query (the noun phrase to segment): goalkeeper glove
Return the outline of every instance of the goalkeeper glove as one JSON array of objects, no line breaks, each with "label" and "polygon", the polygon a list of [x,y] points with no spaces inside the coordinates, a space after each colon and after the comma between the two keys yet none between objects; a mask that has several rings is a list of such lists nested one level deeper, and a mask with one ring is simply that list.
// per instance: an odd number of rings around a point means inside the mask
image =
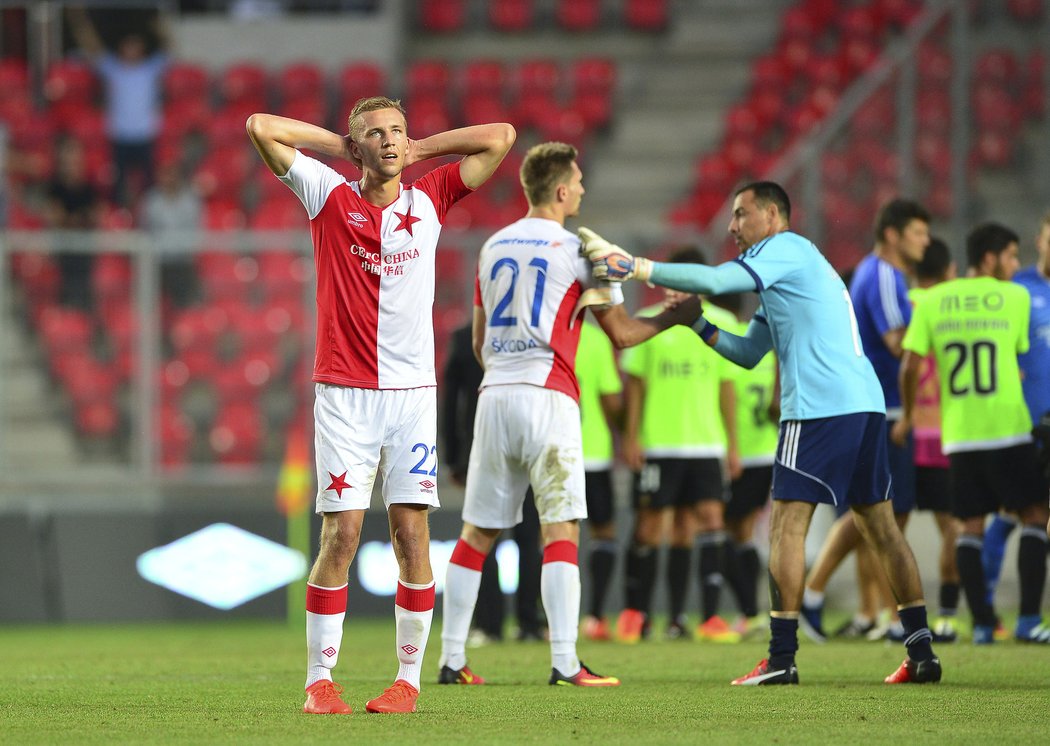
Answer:
[{"label": "goalkeeper glove", "polygon": [[632,279],[648,281],[652,271],[652,262],[645,258],[633,256],[618,246],[610,243],[596,233],[585,227],[580,227],[577,232],[581,242],[580,254],[592,262],[594,278],[616,282]]}]

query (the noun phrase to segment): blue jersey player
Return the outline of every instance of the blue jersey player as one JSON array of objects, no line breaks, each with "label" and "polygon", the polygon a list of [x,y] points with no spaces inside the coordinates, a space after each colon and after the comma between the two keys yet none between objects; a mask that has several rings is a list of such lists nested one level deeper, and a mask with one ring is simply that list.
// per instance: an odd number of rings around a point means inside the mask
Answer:
[{"label": "blue jersey player", "polygon": [[1022,382],[1025,399],[1034,423],[1038,424],[1044,416],[1050,415],[1050,212],[1044,217],[1036,242],[1038,257],[1035,264],[1018,272],[1013,279],[1027,289],[1031,297],[1031,315],[1029,331],[1029,351],[1018,358],[1024,377]]},{"label": "blue jersey player", "polygon": [[742,337],[722,331],[700,316],[693,329],[721,355],[745,367],[753,366],[772,348],[780,365],[782,420],[772,486],[773,506],[770,531],[771,640],[768,657],[733,685],[794,684],[799,681],[795,660],[805,567],[804,540],[817,503],[849,504],[859,527],[879,556],[897,598],[908,656],[886,683],[923,683],[940,681],[942,668],[932,649],[920,576],[912,553],[894,519],[886,451],[885,405],[881,387],[863,350],[850,295],[836,272],[811,242],[789,230],[790,202],[782,187],[771,182],[756,182],[742,187],[735,194],[730,232],[743,252],[735,260],[715,267],[664,264],[634,257],[586,229],[581,229],[582,250],[594,264],[595,276],[615,280],[639,279],[686,292],[715,295],[731,292],[758,291],[761,307]]},{"label": "blue jersey player", "polygon": [[[923,257],[929,242],[929,214],[920,204],[909,200],[893,199],[881,207],[875,222],[873,251],[863,258],[854,271],[849,289],[855,311],[862,346],[880,384],[886,404],[887,429],[891,431],[901,415],[901,401],[898,380],[903,336],[912,315],[908,293],[908,276]],[[819,643],[826,639],[821,622],[824,591],[833,573],[851,551],[858,549],[857,569],[861,602],[861,610],[843,630],[843,634],[864,634],[874,639],[883,636],[899,639],[900,623],[896,620],[887,627],[876,628],[875,622],[884,585],[869,546],[865,546],[848,507],[840,504],[836,509],[840,516],[829,532],[805,585],[801,623],[803,631]],[[909,432],[900,446],[888,440],[887,452],[893,489],[893,509],[902,531],[916,503],[916,478],[912,438]]]}]

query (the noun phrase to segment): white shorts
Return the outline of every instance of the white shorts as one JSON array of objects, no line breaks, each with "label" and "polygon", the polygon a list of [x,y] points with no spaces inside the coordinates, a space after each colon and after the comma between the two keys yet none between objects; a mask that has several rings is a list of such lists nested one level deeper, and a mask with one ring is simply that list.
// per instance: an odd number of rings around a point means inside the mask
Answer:
[{"label": "white shorts", "polygon": [[465,521],[482,528],[510,528],[521,522],[523,501],[531,482],[540,523],[548,524],[587,518],[579,405],[563,393],[531,385],[487,386],[480,394],[475,419],[474,436],[468,467],[463,515]]},{"label": "white shorts", "polygon": [[405,503],[438,507],[436,436],[436,391],[434,387],[388,390],[356,388],[317,383],[315,387],[315,447],[318,485],[316,513],[363,509],[369,507],[376,475],[382,469],[384,504]]}]

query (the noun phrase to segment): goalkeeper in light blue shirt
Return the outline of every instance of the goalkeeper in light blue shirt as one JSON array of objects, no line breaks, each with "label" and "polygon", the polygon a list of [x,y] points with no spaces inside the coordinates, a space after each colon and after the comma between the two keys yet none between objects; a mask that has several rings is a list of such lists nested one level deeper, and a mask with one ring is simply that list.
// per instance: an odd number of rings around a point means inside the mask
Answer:
[{"label": "goalkeeper in light blue shirt", "polygon": [[768,656],[749,673],[732,681],[736,685],[798,684],[795,657],[805,569],[804,540],[817,503],[846,504],[884,564],[899,605],[908,656],[886,683],[934,683],[941,679],[941,665],[932,650],[921,581],[914,557],[895,521],[890,500],[892,489],[887,461],[885,406],[881,387],[863,350],[849,293],[835,271],[813,243],[789,230],[790,202],[785,190],[773,182],[754,182],[736,191],[729,229],[742,253],[735,260],[714,267],[664,264],[633,256],[586,228],[580,228],[581,251],[594,263],[594,276],[611,281],[637,279],[686,292],[708,295],[747,291],[758,292],[762,304],[743,337],[719,329],[701,316],[693,326],[702,339],[727,359],[750,369],[772,348],[780,363],[782,420],[773,477],[770,551],[771,639]]}]

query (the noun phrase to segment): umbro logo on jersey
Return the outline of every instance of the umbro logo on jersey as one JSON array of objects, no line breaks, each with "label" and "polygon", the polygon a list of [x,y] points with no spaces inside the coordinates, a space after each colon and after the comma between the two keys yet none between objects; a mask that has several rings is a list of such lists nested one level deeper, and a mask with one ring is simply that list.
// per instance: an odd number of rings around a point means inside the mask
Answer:
[{"label": "umbro logo on jersey", "polygon": [[358,227],[362,227],[367,221],[367,216],[364,215],[358,212],[348,212],[348,222]]},{"label": "umbro logo on jersey", "polygon": [[430,492],[436,485],[429,480],[424,480],[418,483],[423,487],[424,491]]}]

